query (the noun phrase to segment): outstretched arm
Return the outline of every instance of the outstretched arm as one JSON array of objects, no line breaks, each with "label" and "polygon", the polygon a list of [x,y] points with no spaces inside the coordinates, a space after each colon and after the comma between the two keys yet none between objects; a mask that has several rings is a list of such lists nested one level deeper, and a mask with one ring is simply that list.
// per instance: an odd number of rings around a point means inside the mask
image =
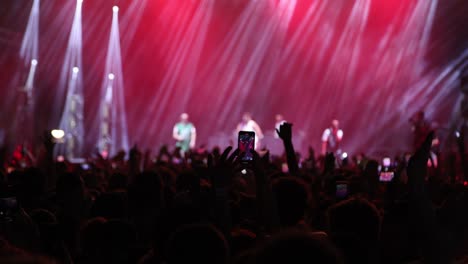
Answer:
[{"label": "outstretched arm", "polygon": [[283,141],[287,158],[288,167],[291,174],[291,175],[298,176],[299,169],[297,160],[296,155],[292,141],[292,124],[290,123],[283,123],[277,131],[278,135]]},{"label": "outstretched arm", "polygon": [[413,223],[413,233],[421,243],[423,256],[427,263],[450,263],[445,247],[447,243],[443,241],[442,236],[436,222],[436,215],[427,191],[425,187],[425,178],[427,174],[427,162],[429,158],[432,140],[435,132],[431,132],[427,137],[425,141],[422,145],[410,159],[407,167],[409,194],[409,209],[410,223]]}]

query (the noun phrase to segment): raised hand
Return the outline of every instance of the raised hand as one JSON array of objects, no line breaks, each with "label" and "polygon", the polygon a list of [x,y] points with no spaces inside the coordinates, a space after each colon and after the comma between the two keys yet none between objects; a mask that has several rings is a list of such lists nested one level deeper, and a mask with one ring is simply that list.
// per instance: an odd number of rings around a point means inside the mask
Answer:
[{"label": "raised hand", "polygon": [[284,141],[291,141],[292,139],[292,124],[290,123],[284,122],[286,123],[281,124],[279,129],[276,129],[276,131],[279,137]]},{"label": "raised hand", "polygon": [[296,155],[292,141],[292,124],[290,123],[284,123],[280,125],[280,129],[279,130],[277,129],[278,136],[283,140],[284,145],[287,158],[288,168],[291,175],[296,175],[297,177],[299,170]]},{"label": "raised hand", "polygon": [[235,167],[236,163],[236,158],[239,154],[239,150],[237,149],[229,155],[233,148],[234,147],[228,146],[223,152],[221,156],[217,159],[214,158],[212,154],[208,155],[208,169],[212,182],[213,186],[216,188],[225,188],[230,181],[234,172]]}]

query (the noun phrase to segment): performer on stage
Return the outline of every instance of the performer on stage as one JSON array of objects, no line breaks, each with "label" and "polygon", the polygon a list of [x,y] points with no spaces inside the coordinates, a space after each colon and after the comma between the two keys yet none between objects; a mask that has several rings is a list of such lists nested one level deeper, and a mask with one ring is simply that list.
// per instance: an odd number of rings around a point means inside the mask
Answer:
[{"label": "performer on stage", "polygon": [[322,135],[322,154],[325,155],[330,152],[334,152],[337,156],[341,154],[340,144],[342,140],[343,136],[343,132],[339,127],[339,121],[335,119],[335,120],[332,121],[331,127],[325,129]]},{"label": "performer on stage", "polygon": [[426,120],[424,111],[418,111],[414,116],[409,119],[409,121],[412,125],[411,129],[413,133],[413,150],[416,151],[422,144],[431,130],[431,126],[429,122]]},{"label": "performer on stage", "polygon": [[182,156],[191,149],[195,147],[196,139],[196,131],[195,127],[189,120],[189,115],[186,113],[182,113],[180,117],[180,122],[176,123],[173,129],[173,137],[176,141],[176,147],[180,148]]},{"label": "performer on stage", "polygon": [[251,114],[249,113],[244,113],[242,119],[242,121],[238,124],[236,132],[243,131],[251,131],[255,132],[255,145],[254,147],[256,151],[260,145],[260,140],[264,138],[262,131],[260,127],[252,118]]}]

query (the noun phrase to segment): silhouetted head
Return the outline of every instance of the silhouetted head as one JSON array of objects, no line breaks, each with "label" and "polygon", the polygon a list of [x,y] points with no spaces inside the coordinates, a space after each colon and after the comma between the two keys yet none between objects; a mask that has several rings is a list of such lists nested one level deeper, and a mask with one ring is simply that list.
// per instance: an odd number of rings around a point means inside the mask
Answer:
[{"label": "silhouetted head", "polygon": [[359,198],[350,198],[350,199],[340,202],[329,208],[327,212],[329,228],[332,234],[336,235],[345,234],[354,236],[367,245],[374,245],[379,241],[381,220],[380,214],[374,205],[365,199]]},{"label": "silhouetted head", "polygon": [[273,192],[276,198],[280,222],[282,226],[293,226],[299,223],[303,219],[304,215],[309,199],[309,195],[308,191],[304,182],[296,178],[290,177],[281,177],[273,181],[273,187],[272,185]]},{"label": "silhouetted head", "polygon": [[207,224],[194,224],[179,228],[171,237],[168,242],[166,252],[166,261],[168,264],[189,263],[220,264],[227,263],[229,258],[229,251],[228,244],[222,233],[218,229],[211,225]]},{"label": "silhouetted head", "polygon": [[263,246],[258,249],[256,255],[256,263],[264,264],[285,263],[314,263],[331,264],[342,263],[341,259],[338,252],[330,242],[325,235],[320,235],[306,232],[288,231],[275,236]]}]

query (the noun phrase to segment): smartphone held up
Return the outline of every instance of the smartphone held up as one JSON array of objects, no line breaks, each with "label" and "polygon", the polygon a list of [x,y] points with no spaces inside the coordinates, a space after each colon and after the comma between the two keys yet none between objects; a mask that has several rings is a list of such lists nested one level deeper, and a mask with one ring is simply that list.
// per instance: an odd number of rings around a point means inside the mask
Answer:
[{"label": "smartphone held up", "polygon": [[253,152],[255,144],[255,132],[249,131],[239,131],[238,136],[238,147],[240,155],[240,161],[243,163],[251,163],[253,160]]}]

